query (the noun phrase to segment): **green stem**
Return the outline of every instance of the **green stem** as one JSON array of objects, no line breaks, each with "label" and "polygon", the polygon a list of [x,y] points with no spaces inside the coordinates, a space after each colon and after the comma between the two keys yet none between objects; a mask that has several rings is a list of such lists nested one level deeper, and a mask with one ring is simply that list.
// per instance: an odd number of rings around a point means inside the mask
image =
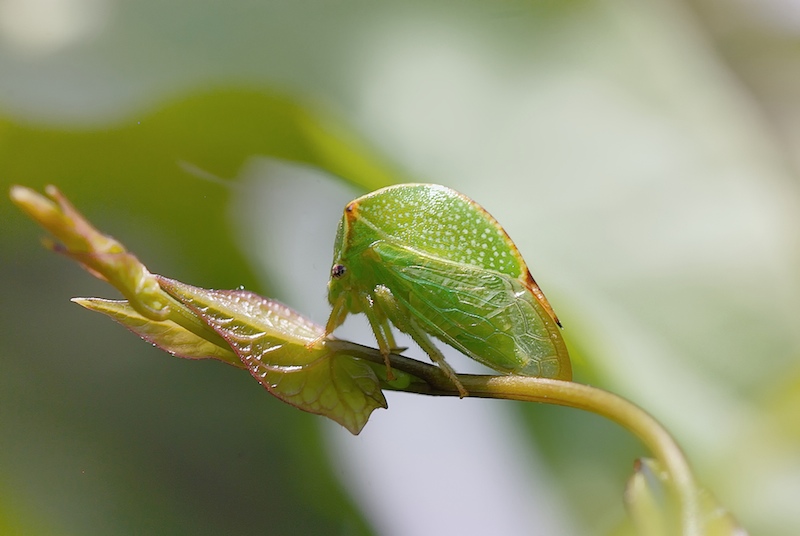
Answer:
[{"label": "green stem", "polygon": [[655,458],[670,475],[669,481],[680,509],[683,536],[694,536],[700,533],[699,521],[698,488],[689,464],[679,446],[666,430],[649,414],[626,399],[604,390],[573,382],[540,378],[513,376],[458,376],[472,397],[500,398],[560,405],[589,411],[612,420],[631,432],[648,448]]},{"label": "green stem", "polygon": [[[689,464],[677,443],[657,420],[633,403],[619,396],[595,387],[568,381],[522,376],[503,376],[458,374],[458,378],[471,397],[506,399],[560,405],[592,412],[616,422],[633,434],[646,446],[668,474],[672,492],[680,509],[680,516],[683,536],[696,536],[701,533],[698,488]],[[390,360],[392,367],[416,377],[422,382],[412,382],[405,390],[430,395],[459,396],[458,389],[437,367],[398,355],[391,355]],[[334,347],[339,347],[351,354],[376,363],[383,363],[383,359],[378,350],[345,341],[332,340],[327,343]]]}]

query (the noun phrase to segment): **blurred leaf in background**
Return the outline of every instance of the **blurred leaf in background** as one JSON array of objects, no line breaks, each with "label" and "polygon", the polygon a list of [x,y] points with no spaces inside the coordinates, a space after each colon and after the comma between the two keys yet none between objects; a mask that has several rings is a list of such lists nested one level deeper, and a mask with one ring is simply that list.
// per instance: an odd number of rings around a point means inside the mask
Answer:
[{"label": "blurred leaf in background", "polygon": [[[326,319],[325,288],[335,227],[344,203],[367,189],[406,180],[438,182],[458,189],[484,205],[510,233],[563,322],[578,378],[631,398],[664,422],[685,448],[702,481],[753,534],[793,535],[800,532],[800,447],[795,423],[799,349],[798,200],[800,29],[784,2],[645,1],[487,2],[240,1],[2,0],[0,4],[0,185],[56,183],[98,227],[120,239],[154,271],[195,285],[217,288],[245,287],[282,300],[317,321]],[[93,533],[248,534],[390,534],[493,533],[602,534],[615,530],[623,516],[622,490],[642,447],[612,424],[570,410],[474,400],[455,401],[389,394],[390,410],[376,415],[359,437],[274,401],[247,377],[217,363],[172,360],[105,320],[84,314],[67,300],[74,295],[108,296],[109,289],[36,246],[37,230],[5,200],[0,201],[0,479],[0,520],[24,533]],[[342,334],[369,343],[369,331],[350,321]],[[473,363],[448,355],[457,370],[475,370]]]}]

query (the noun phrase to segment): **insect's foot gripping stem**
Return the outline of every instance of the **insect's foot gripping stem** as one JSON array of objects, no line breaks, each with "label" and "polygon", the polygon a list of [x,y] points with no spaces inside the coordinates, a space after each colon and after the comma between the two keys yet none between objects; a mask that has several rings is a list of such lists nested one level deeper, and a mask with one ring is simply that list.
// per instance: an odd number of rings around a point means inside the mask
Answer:
[{"label": "insect's foot gripping stem", "polygon": [[459,393],[459,398],[464,398],[469,394],[459,380],[457,375],[454,370],[447,362],[442,359],[442,361],[438,361],[431,356],[434,361],[450,380],[454,385],[457,389]]},{"label": "insect's foot gripping stem", "polygon": [[458,379],[455,376],[451,378],[453,381],[459,392],[459,398],[463,398],[469,395],[469,394]]},{"label": "insect's foot gripping stem", "polygon": [[323,334],[309,342],[305,344],[306,349],[311,350],[316,346],[326,339],[327,339],[328,335],[328,333],[323,333]]},{"label": "insect's foot gripping stem", "polygon": [[444,356],[441,352],[419,326],[417,323],[412,320],[408,324],[409,330],[408,332],[418,345],[428,354],[431,359],[449,379],[457,389],[461,398],[468,396],[468,392],[461,383],[455,371],[447,362]]},{"label": "insect's foot gripping stem", "polygon": [[306,348],[310,350],[321,342],[334,332],[335,329],[343,323],[348,314],[345,297],[341,296],[334,303],[325,327],[325,331],[320,336],[306,344]]},{"label": "insect's foot gripping stem", "polygon": [[396,377],[393,372],[391,365],[389,356],[389,352],[384,353],[382,350],[382,354],[386,367],[386,381],[392,381],[396,379]]}]

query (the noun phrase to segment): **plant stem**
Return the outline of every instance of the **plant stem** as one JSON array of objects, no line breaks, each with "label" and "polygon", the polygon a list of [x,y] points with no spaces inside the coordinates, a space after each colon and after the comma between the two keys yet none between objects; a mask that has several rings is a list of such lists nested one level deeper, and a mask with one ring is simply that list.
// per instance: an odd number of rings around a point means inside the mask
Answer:
[{"label": "plant stem", "polygon": [[[648,449],[668,474],[672,493],[679,508],[683,536],[696,536],[701,533],[698,488],[689,464],[679,446],[666,430],[656,419],[630,401],[604,390],[575,382],[532,377],[458,374],[458,378],[471,397],[506,399],[566,406],[591,412],[614,421],[636,436]],[[431,395],[448,396],[459,396],[459,392],[450,380],[437,367],[398,355],[390,355],[390,361],[393,368],[410,374],[423,381],[414,383],[401,390]],[[378,350],[346,341],[331,340],[326,343],[358,357],[382,364],[383,358]]]},{"label": "plant stem", "polygon": [[518,376],[478,376],[460,375],[460,380],[471,396],[490,398],[500,398],[560,405],[589,411],[614,421],[636,436],[650,450],[654,457],[670,475],[669,481],[680,511],[683,536],[694,536],[700,533],[699,521],[698,488],[689,464],[679,446],[666,430],[649,414],[628,400],[607,391],[575,382]]}]

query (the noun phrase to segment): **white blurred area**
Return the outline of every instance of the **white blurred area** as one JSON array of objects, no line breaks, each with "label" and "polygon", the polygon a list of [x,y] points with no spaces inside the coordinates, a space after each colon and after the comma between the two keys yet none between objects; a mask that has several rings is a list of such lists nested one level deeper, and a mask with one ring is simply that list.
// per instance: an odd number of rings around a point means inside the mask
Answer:
[{"label": "white blurred area", "polygon": [[69,46],[88,41],[98,36],[107,24],[110,13],[110,0],[0,0],[0,37],[15,54],[26,56],[35,56],[51,54]]}]

